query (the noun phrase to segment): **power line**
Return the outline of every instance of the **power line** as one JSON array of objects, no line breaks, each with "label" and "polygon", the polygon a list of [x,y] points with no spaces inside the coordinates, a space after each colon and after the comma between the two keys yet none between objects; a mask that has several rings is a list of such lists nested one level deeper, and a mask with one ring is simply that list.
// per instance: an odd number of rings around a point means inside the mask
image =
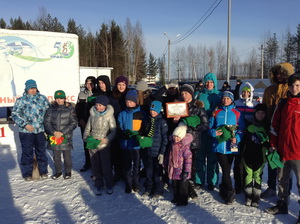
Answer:
[{"label": "power line", "polygon": [[[170,44],[177,44],[181,42],[191,35],[193,33],[204,23],[220,4],[223,1],[221,0],[216,0],[205,13],[196,23],[194,26],[181,37]],[[205,18],[205,16],[207,13],[208,15]],[[201,23],[202,18],[203,20]],[[219,1],[218,3],[216,2]],[[212,10],[210,9],[213,8]]]}]

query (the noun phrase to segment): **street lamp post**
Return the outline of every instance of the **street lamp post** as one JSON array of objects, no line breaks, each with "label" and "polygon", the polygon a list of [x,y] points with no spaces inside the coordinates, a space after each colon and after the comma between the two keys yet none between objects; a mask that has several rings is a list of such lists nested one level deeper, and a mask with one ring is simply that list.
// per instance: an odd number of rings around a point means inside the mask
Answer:
[{"label": "street lamp post", "polygon": [[170,82],[170,48],[171,42],[169,37],[165,31],[164,34],[168,39],[168,82]]}]

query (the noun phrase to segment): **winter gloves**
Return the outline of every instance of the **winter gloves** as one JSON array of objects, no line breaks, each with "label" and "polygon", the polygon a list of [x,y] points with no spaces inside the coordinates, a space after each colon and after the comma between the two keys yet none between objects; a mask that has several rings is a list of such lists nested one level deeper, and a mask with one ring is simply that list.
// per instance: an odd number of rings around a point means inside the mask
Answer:
[{"label": "winter gloves", "polygon": [[97,149],[101,141],[93,138],[93,136],[88,136],[86,139],[87,144],[86,147],[88,149]]},{"label": "winter gloves", "polygon": [[159,154],[158,157],[159,164],[162,165],[164,160],[164,155],[163,154]]}]

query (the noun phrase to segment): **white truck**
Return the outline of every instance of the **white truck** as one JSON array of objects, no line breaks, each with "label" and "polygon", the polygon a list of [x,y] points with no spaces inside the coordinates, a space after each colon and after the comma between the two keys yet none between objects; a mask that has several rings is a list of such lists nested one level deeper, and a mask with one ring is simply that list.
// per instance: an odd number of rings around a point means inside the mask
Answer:
[{"label": "white truck", "polygon": [[14,133],[17,129],[13,123],[9,118],[11,108],[14,104],[17,98],[23,95],[26,80],[32,79],[37,82],[38,89],[43,95],[47,96],[50,102],[54,100],[53,96],[55,91],[60,89],[65,91],[67,97],[67,101],[76,103],[78,94],[80,90],[79,57],[78,36],[73,34],[38,31],[8,30],[6,29],[0,29],[0,147],[7,145],[11,145],[17,142],[17,138]]}]

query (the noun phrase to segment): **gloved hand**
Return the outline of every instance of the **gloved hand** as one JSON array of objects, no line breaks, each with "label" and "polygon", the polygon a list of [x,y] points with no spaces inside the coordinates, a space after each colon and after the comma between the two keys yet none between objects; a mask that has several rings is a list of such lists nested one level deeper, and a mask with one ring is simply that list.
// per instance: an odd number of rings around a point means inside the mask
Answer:
[{"label": "gloved hand", "polygon": [[183,172],[182,175],[182,179],[185,181],[189,180],[188,179],[189,173],[187,172]]},{"label": "gloved hand", "polygon": [[158,157],[159,164],[162,165],[164,160],[164,155],[163,154],[159,154]]}]

